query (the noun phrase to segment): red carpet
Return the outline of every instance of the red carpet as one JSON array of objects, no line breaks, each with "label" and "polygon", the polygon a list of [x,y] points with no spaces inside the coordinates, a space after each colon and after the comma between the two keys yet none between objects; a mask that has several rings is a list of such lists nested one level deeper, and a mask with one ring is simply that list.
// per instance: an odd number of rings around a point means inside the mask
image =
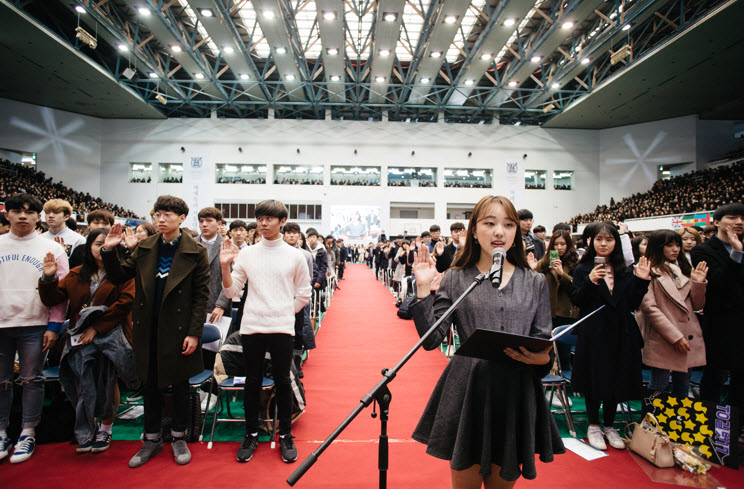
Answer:
[{"label": "red carpet", "polygon": [[[397,319],[392,297],[364,265],[350,265],[317,336],[318,349],[312,351],[304,368],[308,405],[307,411],[293,426],[301,461],[325,439],[381,377],[380,370],[394,365],[418,339],[412,322]],[[271,488],[289,487],[285,480],[299,464],[283,464],[277,451],[262,443],[251,461],[243,465],[234,461],[238,443],[219,442],[209,451],[204,442],[190,445],[194,460],[181,468],[174,463],[169,447],[144,467],[134,470],[128,469],[127,462],[140,446],[138,442],[115,441],[108,452],[98,455],[77,455],[70,444],[41,445],[30,461],[17,465],[0,462],[0,479],[3,487],[75,487],[92,482],[107,489],[157,486],[187,488],[223,488],[232,486]],[[435,383],[446,363],[442,353],[419,351],[391,384],[392,398],[388,433],[391,439],[389,481],[390,487],[420,487],[443,489],[450,487],[448,463],[426,455],[424,446],[410,440],[410,436]],[[346,429],[295,487],[304,488],[377,488],[377,438],[379,434],[379,420],[370,418],[371,409],[367,409]],[[658,488],[674,486],[652,483],[628,453],[610,451],[610,457],[588,462],[571,453],[556,457],[556,462],[549,464],[538,463],[538,480],[520,481],[518,487],[549,488],[598,487],[607,488]],[[729,488],[744,487],[744,472],[721,469],[713,472],[722,485]]]}]

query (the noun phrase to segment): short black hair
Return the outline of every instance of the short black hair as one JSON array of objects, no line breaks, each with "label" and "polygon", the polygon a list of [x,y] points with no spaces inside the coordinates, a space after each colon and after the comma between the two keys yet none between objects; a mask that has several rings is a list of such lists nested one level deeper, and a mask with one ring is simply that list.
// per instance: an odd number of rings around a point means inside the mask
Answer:
[{"label": "short black hair", "polygon": [[43,205],[41,201],[33,195],[25,193],[17,193],[5,200],[5,206],[6,210],[23,210],[25,205],[28,209],[37,213],[42,213]]},{"label": "short black hair", "polygon": [[235,220],[231,222],[229,226],[229,230],[231,231],[237,228],[241,227],[247,231],[247,225],[244,221],[240,220]]},{"label": "short black hair", "polygon": [[75,231],[77,230],[77,222],[74,218],[70,217],[65,220],[66,227],[67,226],[70,230]]},{"label": "short black hair", "polygon": [[161,195],[156,201],[153,208],[154,212],[162,211],[169,212],[173,212],[178,215],[182,215],[187,216],[189,212],[189,207],[183,199],[170,195]]},{"label": "short black hair", "polygon": [[114,216],[108,211],[104,209],[98,209],[91,212],[86,216],[87,224],[89,225],[95,221],[104,221],[112,226],[115,222]]},{"label": "short black hair", "polygon": [[286,233],[300,233],[301,229],[299,225],[295,222],[286,222],[284,226],[283,227],[283,232]]},{"label": "short black hair", "polygon": [[257,229],[257,223],[255,222],[251,222],[247,224],[246,229],[248,231],[249,231],[253,229]]},{"label": "short black hair", "polygon": [[255,212],[256,218],[263,217],[275,217],[279,219],[286,219],[288,216],[288,211],[286,207],[282,202],[273,199],[269,199],[263,201],[256,205]]},{"label": "short black hair", "polygon": [[319,234],[315,228],[308,228],[306,232],[306,235],[307,237],[314,236],[318,237],[319,235]]},{"label": "short black hair", "polygon": [[331,239],[334,243],[335,241],[335,237],[333,235],[329,235],[324,238],[326,240]]},{"label": "short black hair", "polygon": [[423,231],[420,236],[422,238],[426,237],[430,237],[430,232],[428,231]]},{"label": "short black hair", "polygon": [[222,214],[220,210],[214,207],[205,207],[199,211],[197,218],[202,219],[214,218],[218,223],[222,221]]},{"label": "short black hair", "polygon": [[440,226],[435,224],[433,225],[431,225],[429,231],[432,232],[440,232],[441,230]]},{"label": "short black hair", "polygon": [[6,226],[10,225],[10,223],[7,218],[5,212],[0,212],[0,225]]},{"label": "short black hair", "polygon": [[450,232],[457,230],[465,230],[465,226],[463,223],[459,222],[454,222],[456,223],[451,224],[450,228]]},{"label": "short black hair", "polygon": [[733,203],[726,204],[720,207],[716,210],[712,216],[714,220],[720,220],[724,217],[729,215],[738,216],[744,216],[744,204],[736,202],[731,202]]},{"label": "short black hair", "polygon": [[546,232],[546,228],[544,226],[540,225],[539,225],[534,228],[533,229],[533,233]]},{"label": "short black hair", "polygon": [[517,211],[517,212],[519,219],[522,220],[533,219],[534,217],[531,211],[527,209],[521,209]]},{"label": "short black hair", "polygon": [[570,232],[572,231],[571,227],[569,224],[561,222],[562,223],[558,223],[553,227],[552,231],[553,235],[556,231],[563,230]]}]

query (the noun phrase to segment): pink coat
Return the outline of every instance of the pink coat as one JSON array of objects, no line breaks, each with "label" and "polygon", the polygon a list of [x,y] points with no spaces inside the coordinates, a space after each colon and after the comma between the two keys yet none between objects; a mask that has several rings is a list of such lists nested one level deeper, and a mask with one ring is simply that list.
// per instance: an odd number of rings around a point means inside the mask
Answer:
[{"label": "pink coat", "polygon": [[[678,289],[672,277],[662,272],[661,276],[652,279],[637,315],[637,320],[644,339],[645,345],[642,351],[644,365],[680,372],[684,372],[693,367],[706,365],[705,345],[700,324],[694,312],[704,308],[707,282],[695,282],[691,280],[682,288]],[[673,344],[683,337],[687,338],[691,349],[688,353],[678,353]],[[659,273],[658,269],[653,272]]]}]

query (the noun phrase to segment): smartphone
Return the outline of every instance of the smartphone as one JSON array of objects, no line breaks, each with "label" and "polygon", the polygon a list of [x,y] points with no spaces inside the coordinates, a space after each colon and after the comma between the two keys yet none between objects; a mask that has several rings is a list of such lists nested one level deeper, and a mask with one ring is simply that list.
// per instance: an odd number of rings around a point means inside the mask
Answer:
[{"label": "smartphone", "polygon": [[594,258],[594,265],[595,267],[599,265],[605,265],[605,258],[603,257],[598,257],[598,256]]},{"label": "smartphone", "polygon": [[549,253],[549,257],[551,261],[560,259],[558,251],[554,250],[551,250]]}]

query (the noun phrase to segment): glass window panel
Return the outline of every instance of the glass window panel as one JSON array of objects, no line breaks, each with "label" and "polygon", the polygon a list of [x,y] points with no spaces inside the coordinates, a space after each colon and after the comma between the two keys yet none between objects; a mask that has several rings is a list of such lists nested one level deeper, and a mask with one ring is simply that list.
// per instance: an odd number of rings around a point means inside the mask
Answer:
[{"label": "glass window panel", "polygon": [[255,219],[255,209],[256,205],[254,204],[248,204],[247,213],[247,219]]},{"label": "glass window panel", "polygon": [[247,204],[239,204],[239,213],[240,219],[246,219],[247,217]]},{"label": "glass window panel", "polygon": [[303,204],[299,204],[298,207],[298,219],[303,220],[307,220],[307,213],[306,208],[307,206]]},{"label": "glass window panel", "polygon": [[297,215],[298,211],[297,205],[294,204],[290,204],[289,207],[290,215],[290,219],[297,219]]},{"label": "glass window panel", "polygon": [[239,209],[239,205],[237,204],[230,204],[230,212],[231,216],[234,216],[234,218],[240,218]]},{"label": "glass window panel", "polygon": [[546,176],[547,172],[544,170],[525,170],[525,189],[545,189],[546,181]]},{"label": "glass window panel", "polygon": [[573,171],[569,171],[555,170],[553,173],[553,185],[555,190],[573,190]]},{"label": "glass window panel", "polygon": [[444,168],[444,187],[471,188],[491,188],[491,169],[475,169],[453,168]]}]

